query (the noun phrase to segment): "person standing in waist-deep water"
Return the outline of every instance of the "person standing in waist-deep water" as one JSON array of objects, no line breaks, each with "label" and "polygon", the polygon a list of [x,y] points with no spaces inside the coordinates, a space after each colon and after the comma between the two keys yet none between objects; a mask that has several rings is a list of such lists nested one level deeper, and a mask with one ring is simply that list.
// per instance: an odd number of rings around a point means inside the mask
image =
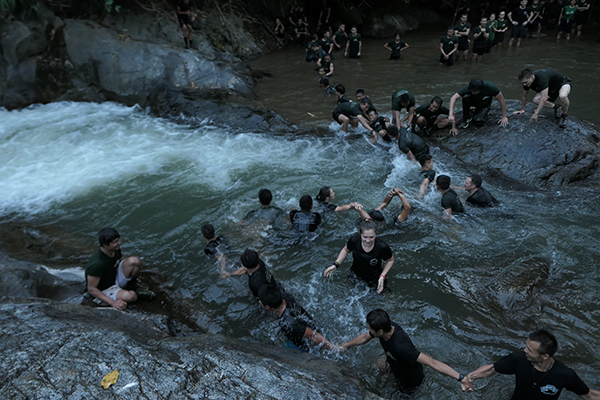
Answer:
[{"label": "person standing in waist-deep water", "polygon": [[333,47],[334,51],[340,51],[345,50],[346,46],[346,43],[348,39],[348,36],[345,30],[345,24],[340,24],[338,30],[334,33],[333,38],[333,42],[334,46]]},{"label": "person standing in waist-deep water", "polygon": [[591,6],[590,0],[579,0],[577,3],[578,10],[575,14],[574,23],[576,27],[577,37],[580,37],[582,32],[582,27],[584,23],[587,19],[588,12]]},{"label": "person standing in waist-deep water", "polygon": [[562,390],[566,389],[573,392],[585,400],[600,400],[600,391],[590,389],[578,376],[575,371],[565,365],[560,361],[554,358],[558,345],[555,336],[546,330],[541,329],[531,333],[525,343],[524,351],[516,351],[492,364],[487,364],[468,374],[467,378],[471,384],[476,379],[486,378],[496,373],[511,375],[516,375],[516,386],[511,400],[550,400],[559,398]]},{"label": "person standing in waist-deep water", "polygon": [[[353,261],[351,271],[354,275],[368,284],[376,287],[377,293],[381,293],[387,286],[386,278],[394,263],[394,257],[391,248],[382,240],[376,237],[377,231],[377,227],[375,223],[371,221],[365,221],[360,224],[359,233],[352,236],[337,257],[334,264],[324,270],[324,277],[329,277],[338,269],[349,254],[352,253],[353,257]],[[381,267],[384,260],[385,266]]]},{"label": "person standing in waist-deep water", "polygon": [[300,210],[292,210],[289,215],[293,227],[300,232],[314,232],[321,222],[321,215],[311,211],[313,207],[313,201],[311,195],[303,195],[299,202]]},{"label": "person standing in waist-deep water", "polygon": [[375,338],[378,338],[383,349],[390,369],[397,379],[401,390],[410,390],[420,386],[424,378],[423,365],[428,366],[441,374],[457,380],[460,384],[463,391],[472,391],[472,385],[467,378],[446,364],[435,359],[417,350],[406,332],[396,323],[392,321],[387,313],[381,309],[375,309],[368,313],[366,319],[368,331],[341,345],[339,350],[343,351],[351,347],[363,345]]},{"label": "person standing in waist-deep water", "polygon": [[450,26],[447,30],[447,34],[440,41],[440,47],[439,47],[441,55],[440,54],[439,62],[440,66],[444,65],[448,66],[452,66],[454,63],[454,56],[458,48],[458,38],[454,34],[454,27]]},{"label": "person standing in waist-deep water", "polygon": [[180,26],[182,30],[184,40],[184,44],[186,49],[193,48],[193,30],[192,23],[194,20],[194,15],[192,7],[189,0],[180,0],[177,6],[177,15]]},{"label": "person standing in waist-deep water", "polygon": [[384,46],[387,50],[391,51],[389,60],[401,60],[401,51],[409,47],[409,45],[401,40],[400,32],[396,32],[394,40],[387,42]]},{"label": "person standing in waist-deep water", "polygon": [[460,60],[460,55],[462,52],[462,57],[465,62],[467,59],[469,48],[469,36],[471,29],[471,24],[467,20],[468,16],[465,14],[463,14],[458,24],[454,27],[455,35],[459,38],[458,48],[459,56],[456,60]]},{"label": "person standing in waist-deep water", "polygon": [[348,38],[346,45],[345,56],[352,58],[360,58],[361,54],[362,46],[362,39],[361,35],[357,31],[357,27],[353,26],[351,29],[351,33]]}]

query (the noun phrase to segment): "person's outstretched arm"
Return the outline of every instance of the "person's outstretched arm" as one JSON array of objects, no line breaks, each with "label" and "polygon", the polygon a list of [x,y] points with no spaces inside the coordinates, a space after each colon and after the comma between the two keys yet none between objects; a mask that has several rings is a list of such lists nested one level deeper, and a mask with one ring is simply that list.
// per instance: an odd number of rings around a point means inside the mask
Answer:
[{"label": "person's outstretched arm", "polygon": [[349,250],[346,245],[340,252],[334,264],[327,268],[324,272],[324,277],[330,277],[338,268],[343,262],[348,255],[349,254]]},{"label": "person's outstretched arm", "polygon": [[342,351],[352,347],[363,345],[369,342],[372,338],[368,331],[367,332],[360,335],[359,335],[350,341],[345,343],[340,346]]},{"label": "person's outstretched arm", "polygon": [[[418,358],[417,357],[417,362],[430,367],[436,371],[442,374],[454,379],[459,380],[460,374],[455,370],[446,364],[440,361],[436,360],[429,356],[421,352]],[[462,391],[472,391],[473,383],[469,381],[468,377],[464,376],[462,380],[460,380]]]}]

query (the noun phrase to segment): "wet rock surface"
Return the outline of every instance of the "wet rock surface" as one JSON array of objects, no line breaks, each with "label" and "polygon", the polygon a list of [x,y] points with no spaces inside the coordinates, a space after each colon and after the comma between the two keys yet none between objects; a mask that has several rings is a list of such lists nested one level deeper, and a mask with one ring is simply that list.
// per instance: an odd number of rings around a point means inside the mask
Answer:
[{"label": "wet rock surface", "polygon": [[[1,331],[3,339],[0,345],[0,362],[3,372],[0,382],[0,397],[15,399],[40,398],[62,398],[79,399],[102,398],[263,399],[374,399],[378,397],[364,390],[352,372],[337,363],[290,349],[267,346],[214,335],[202,334],[188,337],[172,338],[149,322],[150,317],[134,312],[123,312],[109,308],[92,308],[50,301],[1,297],[0,302]],[[114,370],[119,370],[119,378],[116,384],[105,391],[100,385],[101,377]]]},{"label": "wet rock surface", "polygon": [[509,123],[504,129],[496,123],[501,117],[499,104],[494,102],[485,126],[479,129],[472,124],[467,129],[459,130],[458,136],[452,136],[445,132],[436,136],[436,144],[455,155],[457,159],[472,167],[473,171],[495,173],[511,180],[522,182],[532,186],[565,185],[588,180],[589,185],[598,181],[598,167],[600,163],[600,134],[597,127],[593,124],[570,117],[567,128],[559,128],[551,109],[545,109],[541,112],[537,123],[528,122],[536,107],[532,102],[527,105],[525,114],[519,115],[511,115],[513,111],[521,109],[521,103],[517,100],[507,100]]}]

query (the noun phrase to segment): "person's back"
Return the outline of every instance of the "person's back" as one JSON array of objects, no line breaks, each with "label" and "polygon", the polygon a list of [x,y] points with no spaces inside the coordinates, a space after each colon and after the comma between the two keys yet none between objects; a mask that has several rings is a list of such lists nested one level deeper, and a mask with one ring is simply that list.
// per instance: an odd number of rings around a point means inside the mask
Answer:
[{"label": "person's back", "polygon": [[453,213],[460,212],[464,212],[464,208],[456,192],[452,189],[448,189],[443,195],[441,200],[441,204],[444,209],[451,209]]},{"label": "person's back", "polygon": [[290,213],[290,217],[293,227],[297,230],[301,232],[314,232],[318,226],[321,222],[321,218],[320,214],[314,212],[302,210],[292,210]]},{"label": "person's back", "polygon": [[387,341],[379,337],[380,343],[384,350],[391,370],[400,382],[402,388],[407,389],[416,387],[420,385],[424,378],[423,366],[416,360],[421,353],[416,349],[409,337],[399,325],[392,321],[391,323],[394,328],[394,332],[391,337]]},{"label": "person's back", "polygon": [[102,291],[109,288],[115,284],[117,272],[117,262],[121,259],[122,255],[121,250],[116,250],[114,256],[109,258],[100,248],[91,255],[87,263],[85,271],[86,285],[87,285],[87,276],[99,277],[100,279],[98,286],[98,290]]},{"label": "person's back", "polygon": [[492,207],[496,205],[497,201],[492,194],[483,187],[479,187],[475,192],[466,199],[467,202],[473,205],[483,207]]}]

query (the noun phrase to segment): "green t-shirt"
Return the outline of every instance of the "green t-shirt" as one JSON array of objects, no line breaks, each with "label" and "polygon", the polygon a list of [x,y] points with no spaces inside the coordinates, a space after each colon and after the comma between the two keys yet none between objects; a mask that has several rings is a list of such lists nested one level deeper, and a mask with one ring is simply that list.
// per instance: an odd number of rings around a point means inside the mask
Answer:
[{"label": "green t-shirt", "polygon": [[423,179],[427,179],[431,182],[434,182],[436,173],[435,172],[434,170],[421,170],[420,173]]},{"label": "green t-shirt", "polygon": [[496,33],[494,29],[497,28],[498,24],[498,21],[496,20],[492,21],[494,22],[489,21],[486,23],[486,27],[489,28],[489,40],[494,40],[495,36]]},{"label": "green t-shirt", "polygon": [[559,91],[562,86],[566,83],[570,82],[570,79],[556,70],[551,68],[547,68],[534,71],[533,74],[535,78],[532,85],[528,88],[536,92],[540,92],[547,88],[549,93],[555,93]]},{"label": "green t-shirt", "polygon": [[407,112],[410,108],[415,106],[415,99],[413,95],[407,90],[403,88],[399,88],[393,93],[392,98],[392,110],[399,111],[400,111],[402,107],[400,103],[400,98],[404,93],[408,94],[409,98],[409,103],[407,107],[406,105]]},{"label": "green t-shirt", "polygon": [[451,209],[453,213],[461,213],[465,211],[463,205],[455,191],[453,189],[449,189],[448,191],[444,193],[441,200],[441,204],[444,210]]},{"label": "green t-shirt", "polygon": [[458,43],[458,37],[454,36],[453,35],[450,39],[446,36],[444,36],[440,41],[442,44],[443,51],[447,54],[453,50],[454,48]]},{"label": "green t-shirt", "polygon": [[490,28],[485,28],[485,31],[482,30],[481,26],[474,27],[473,34],[477,34],[481,32],[484,32],[476,38],[474,40],[475,43],[480,44],[485,43],[487,39],[485,36],[485,33],[490,33]]},{"label": "green t-shirt", "polygon": [[122,255],[120,250],[117,250],[112,258],[108,256],[99,248],[96,252],[91,255],[88,261],[85,271],[85,283],[87,287],[87,277],[90,276],[100,278],[98,289],[102,291],[116,284],[116,269],[117,263],[121,258]]},{"label": "green t-shirt", "polygon": [[562,17],[567,20],[573,20],[574,18],[575,13],[578,9],[578,6],[574,6],[572,7],[569,5],[564,7]]},{"label": "green t-shirt", "polygon": [[362,110],[359,103],[355,102],[346,102],[339,104],[336,108],[336,109],[339,113],[349,117],[353,117],[355,116],[362,115]]},{"label": "green t-shirt", "polygon": [[402,48],[406,47],[406,43],[402,41],[398,42],[394,40],[391,41],[386,44],[392,49],[391,57],[400,57],[400,53]]},{"label": "green t-shirt", "polygon": [[483,81],[484,86],[481,92],[476,95],[471,94],[469,90],[468,86],[461,89],[458,93],[461,97],[470,96],[475,105],[476,104],[491,102],[491,97],[495,97],[500,93],[500,89],[496,85],[489,81]]},{"label": "green t-shirt", "polygon": [[439,115],[449,115],[449,109],[443,106],[439,107],[435,112],[429,111],[429,104],[423,104],[415,109],[415,114],[419,116],[423,116],[427,121],[427,126],[432,126]]}]

